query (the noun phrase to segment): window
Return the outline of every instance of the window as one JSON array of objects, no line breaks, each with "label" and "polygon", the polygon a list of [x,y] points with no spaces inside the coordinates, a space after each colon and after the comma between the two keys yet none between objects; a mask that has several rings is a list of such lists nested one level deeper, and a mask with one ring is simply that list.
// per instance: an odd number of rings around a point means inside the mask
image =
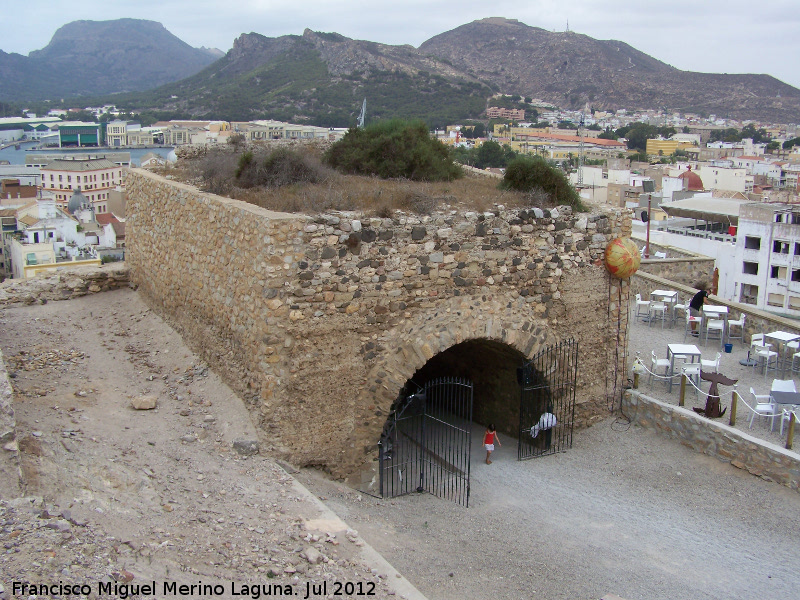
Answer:
[{"label": "window", "polygon": [[758,275],[758,263],[750,262],[743,262],[743,274]]},{"label": "window", "polygon": [[774,266],[771,267],[770,278],[774,279],[778,278],[779,268],[780,267]]},{"label": "window", "polygon": [[789,242],[778,240],[773,241],[773,253],[788,254],[789,252]]},{"label": "window", "polygon": [[800,282],[800,269],[793,269],[791,275],[791,281],[796,282]]},{"label": "window", "polygon": [[787,274],[787,267],[773,266],[772,265],[770,277],[774,279],[786,280]]},{"label": "window", "polygon": [[753,305],[757,304],[758,292],[758,286],[747,284],[742,284],[740,298],[740,302]]},{"label": "window", "polygon": [[767,305],[775,307],[784,307],[785,296],[783,294],[769,293],[767,300]]},{"label": "window", "polygon": [[760,250],[760,244],[761,240],[757,237],[745,236],[745,249]]},{"label": "window", "polygon": [[800,297],[796,296],[791,296],[790,294],[789,299],[789,304],[788,308],[791,309],[796,310],[800,310]]},{"label": "window", "polygon": [[794,246],[794,254],[795,256],[799,256],[800,254],[800,243],[795,243]]}]

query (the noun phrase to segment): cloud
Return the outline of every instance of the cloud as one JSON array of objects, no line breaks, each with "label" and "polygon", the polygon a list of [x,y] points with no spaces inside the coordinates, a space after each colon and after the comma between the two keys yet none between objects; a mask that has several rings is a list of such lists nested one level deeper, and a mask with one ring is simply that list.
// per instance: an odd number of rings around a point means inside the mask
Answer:
[{"label": "cloud", "polygon": [[670,3],[623,0],[540,0],[536,2],[465,0],[402,0],[378,5],[372,0],[312,0],[290,3],[267,0],[239,0],[235,3],[212,0],[37,0],[3,0],[3,15],[5,23],[29,23],[24,27],[6,27],[0,45],[4,51],[24,53],[44,47],[56,29],[70,20],[89,19],[143,18],[161,22],[168,30],[191,45],[217,47],[226,51],[241,33],[256,32],[271,37],[291,34],[300,35],[306,27],[318,31],[334,31],[349,37],[389,44],[410,44],[416,47],[431,37],[478,19],[493,16],[513,17],[530,26],[563,32],[569,22],[570,30],[599,39],[618,39],[657,59],[685,70],[736,73],[769,73],[791,84],[800,86],[800,66],[794,59],[800,52],[800,14],[796,9],[796,0],[762,0],[755,5],[749,0],[674,0]]}]

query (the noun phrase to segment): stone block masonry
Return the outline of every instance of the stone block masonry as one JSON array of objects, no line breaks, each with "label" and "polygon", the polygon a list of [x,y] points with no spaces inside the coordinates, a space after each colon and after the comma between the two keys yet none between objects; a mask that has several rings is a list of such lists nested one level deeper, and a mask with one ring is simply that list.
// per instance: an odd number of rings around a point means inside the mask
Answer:
[{"label": "stone block masonry", "polygon": [[677,440],[697,451],[730,463],[734,466],[769,481],[774,481],[796,491],[800,491],[800,458],[797,453],[753,437],[727,425],[727,416],[719,422],[708,419],[686,408],[670,405],[646,396],[635,390],[628,390],[623,397],[622,411],[632,422]]},{"label": "stone block masonry", "polygon": [[128,178],[127,258],[131,279],[148,299],[248,402],[264,434],[262,443],[300,465],[318,464],[339,476],[354,472],[373,453],[390,410],[406,382],[435,356],[466,341],[482,340],[508,349],[520,362],[547,346],[573,336],[580,344],[577,422],[585,425],[607,413],[607,395],[624,374],[624,348],[620,348],[626,326],[629,284],[609,277],[602,263],[605,246],[614,238],[631,234],[628,211],[574,215],[569,208],[508,210],[501,207],[482,213],[451,210],[426,217],[397,212],[393,218],[377,218],[350,212],[332,212],[311,216],[271,212],[249,204],[209,194],[140,170],[132,170]]}]

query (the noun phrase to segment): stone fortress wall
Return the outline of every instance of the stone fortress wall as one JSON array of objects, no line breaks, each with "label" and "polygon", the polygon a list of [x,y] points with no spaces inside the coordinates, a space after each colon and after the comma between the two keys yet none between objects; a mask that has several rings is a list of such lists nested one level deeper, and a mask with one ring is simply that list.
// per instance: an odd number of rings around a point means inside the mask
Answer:
[{"label": "stone fortress wall", "polygon": [[148,300],[243,397],[264,433],[263,442],[299,465],[319,465],[340,476],[355,472],[374,450],[393,404],[410,377],[441,353],[474,344],[450,362],[471,364],[476,383],[476,418],[508,414],[510,419],[500,429],[514,434],[513,405],[519,402],[514,373],[516,367],[545,347],[571,337],[579,342],[576,423],[584,426],[608,414],[608,395],[620,395],[625,369],[624,333],[628,316],[628,282],[611,278],[602,264],[605,247],[613,238],[630,236],[630,217],[627,211],[573,214],[569,208],[510,210],[500,207],[489,213],[447,211],[427,217],[396,213],[393,218],[366,217],[355,213],[329,213],[312,216],[276,213],[243,202],[215,196],[134,168],[128,176],[127,262],[131,279]]}]

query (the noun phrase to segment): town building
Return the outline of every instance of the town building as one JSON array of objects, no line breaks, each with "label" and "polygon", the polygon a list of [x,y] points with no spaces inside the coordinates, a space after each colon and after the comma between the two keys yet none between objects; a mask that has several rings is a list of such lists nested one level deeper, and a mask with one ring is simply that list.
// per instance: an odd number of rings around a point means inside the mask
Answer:
[{"label": "town building", "polygon": [[728,292],[735,301],[754,305],[760,309],[800,318],[800,206],[780,203],[748,203],[740,207],[734,264],[737,272],[736,277],[731,279]]},{"label": "town building", "polygon": [[59,147],[96,147],[105,145],[105,123],[100,123],[73,121],[65,121],[53,126],[58,130],[58,143]]},{"label": "town building", "polygon": [[486,115],[488,119],[497,118],[508,119],[516,121],[521,121],[525,119],[525,109],[513,109],[494,107],[490,107],[486,109]]},{"label": "town building", "polygon": [[79,190],[83,192],[92,204],[96,213],[102,213],[107,212],[109,192],[118,186],[123,184],[125,169],[105,158],[78,160],[67,158],[61,158],[51,162],[42,168],[42,187],[55,195],[56,203],[64,209],[75,191]]}]

